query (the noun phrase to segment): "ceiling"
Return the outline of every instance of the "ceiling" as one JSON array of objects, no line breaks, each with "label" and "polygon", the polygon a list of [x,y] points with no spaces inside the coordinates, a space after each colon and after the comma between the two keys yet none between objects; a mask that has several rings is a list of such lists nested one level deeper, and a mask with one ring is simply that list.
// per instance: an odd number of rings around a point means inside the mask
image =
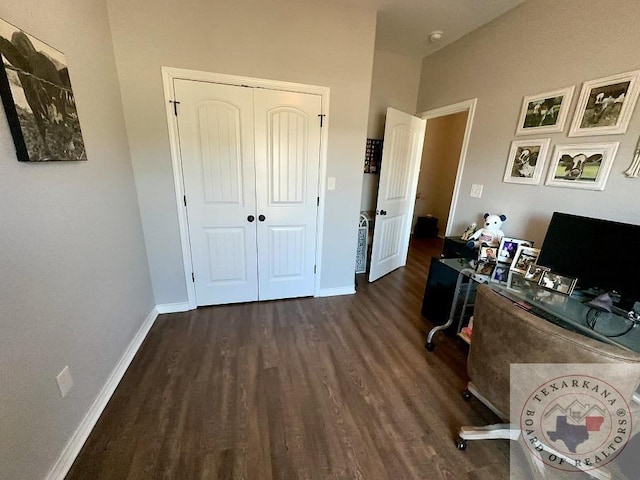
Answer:
[{"label": "ceiling", "polygon": [[[376,48],[383,50],[421,58],[431,54],[524,2],[526,0],[377,0],[378,6],[376,41]],[[430,43],[428,37],[430,32],[440,30],[445,33],[439,42]]]}]

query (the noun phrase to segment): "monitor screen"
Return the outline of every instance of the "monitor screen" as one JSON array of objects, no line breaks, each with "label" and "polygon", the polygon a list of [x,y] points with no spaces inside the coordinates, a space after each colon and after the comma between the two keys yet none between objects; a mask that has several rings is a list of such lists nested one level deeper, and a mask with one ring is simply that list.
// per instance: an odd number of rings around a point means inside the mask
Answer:
[{"label": "monitor screen", "polygon": [[627,310],[632,308],[635,301],[640,301],[640,262],[638,256],[640,252],[640,226],[556,212],[552,218],[542,246],[538,264],[549,268],[553,271],[578,279],[577,288],[584,290],[592,288],[610,292],[615,291],[622,297],[619,306]]}]

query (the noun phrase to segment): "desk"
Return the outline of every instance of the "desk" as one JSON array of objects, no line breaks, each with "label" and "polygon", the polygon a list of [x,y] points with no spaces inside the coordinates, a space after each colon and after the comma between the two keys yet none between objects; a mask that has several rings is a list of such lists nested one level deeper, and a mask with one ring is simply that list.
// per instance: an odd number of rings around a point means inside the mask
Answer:
[{"label": "desk", "polygon": [[[586,305],[583,300],[547,290],[531,282],[525,282],[525,287],[515,290],[496,284],[489,284],[492,289],[521,308],[562,327],[606,343],[616,345],[626,350],[640,352],[640,325],[632,326],[632,322],[623,315],[606,312],[598,312]],[[474,270],[469,267],[468,260],[459,258],[439,259],[439,264],[457,274],[457,278],[447,320],[443,325],[436,326],[429,331],[425,347],[430,351],[434,349],[433,339],[436,333],[456,325],[457,334],[468,320],[474,305],[475,291],[479,282],[474,278]],[[596,319],[594,329],[590,328],[587,321],[588,315],[591,320]],[[618,336],[630,328],[628,333]]]},{"label": "desk", "polygon": [[[512,301],[521,308],[565,328],[606,343],[616,345],[626,350],[640,352],[640,325],[632,326],[633,324],[627,317],[615,313],[603,312],[598,312],[586,305],[583,300],[543,289],[534,283],[530,283],[528,287],[518,290],[511,290],[495,284],[490,285],[493,290]],[[594,329],[590,328],[587,322],[587,316],[592,319],[598,314]],[[628,333],[618,336],[624,332],[631,327]]]}]

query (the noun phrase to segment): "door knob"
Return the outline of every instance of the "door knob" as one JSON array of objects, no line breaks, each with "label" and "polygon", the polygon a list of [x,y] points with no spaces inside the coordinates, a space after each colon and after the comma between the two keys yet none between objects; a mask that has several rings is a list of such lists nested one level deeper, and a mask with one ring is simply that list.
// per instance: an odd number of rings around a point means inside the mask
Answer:
[{"label": "door knob", "polygon": [[247,218],[247,219],[249,222],[253,222],[255,219],[256,218],[252,215],[249,215]]},{"label": "door knob", "polygon": [[265,221],[266,217],[263,215],[259,215],[258,218],[259,221],[261,222]]}]

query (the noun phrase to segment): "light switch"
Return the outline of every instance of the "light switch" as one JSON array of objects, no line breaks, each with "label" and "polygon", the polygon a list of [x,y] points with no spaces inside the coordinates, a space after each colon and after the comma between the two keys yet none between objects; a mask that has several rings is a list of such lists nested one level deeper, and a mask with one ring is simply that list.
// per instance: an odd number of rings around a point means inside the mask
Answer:
[{"label": "light switch", "polygon": [[470,196],[474,198],[481,198],[483,189],[483,185],[476,184],[472,184],[471,189]]},{"label": "light switch", "polygon": [[336,188],[336,178],[334,177],[328,177],[327,180],[327,190],[335,190]]}]

